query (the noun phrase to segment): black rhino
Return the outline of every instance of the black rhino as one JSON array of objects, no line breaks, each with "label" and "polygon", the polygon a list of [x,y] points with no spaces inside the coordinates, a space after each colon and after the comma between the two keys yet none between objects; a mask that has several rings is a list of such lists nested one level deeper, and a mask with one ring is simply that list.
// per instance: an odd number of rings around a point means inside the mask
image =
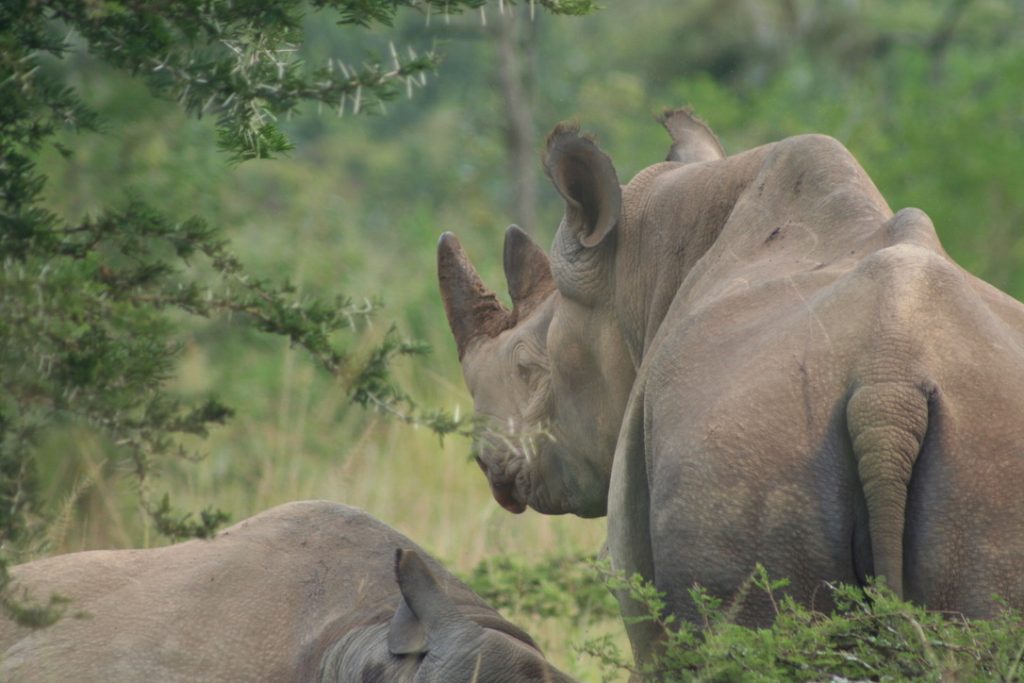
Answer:
[{"label": "black rhino", "polygon": [[356,508],[322,501],[305,501],[275,507],[227,529],[208,541],[195,540],[159,549],[80,552],[19,565],[11,571],[14,582],[40,598],[55,593],[71,599],[71,612],[85,612],[84,618],[65,616],[53,626],[34,632],[0,619],[0,679],[8,683],[182,681],[266,683],[429,683],[571,683],[571,679],[548,664],[529,636],[507,621],[402,534]]},{"label": "black rhino", "polygon": [[[437,255],[441,293],[476,411],[494,426],[476,442],[476,455],[499,503],[509,509],[608,517],[608,547],[615,567],[642,574],[667,594],[668,609],[686,618],[697,618],[687,590],[697,581],[719,596],[732,597],[758,562],[791,581],[790,593],[805,603],[829,607],[822,581],[863,582],[868,575],[883,576],[894,590],[926,606],[984,617],[998,608],[992,594],[1024,606],[1024,305],[961,269],[943,250],[927,214],[912,208],[893,213],[855,158],[837,140],[821,135],[801,135],[726,157],[711,130],[685,110],[662,119],[674,139],[668,160],[644,169],[621,187],[611,160],[573,126],[560,125],[548,137],[544,167],[566,206],[549,257],[514,225],[505,235],[504,264],[513,308],[508,311],[484,285],[453,235],[442,235]],[[768,601],[749,598],[738,613],[745,623],[763,624],[772,618]],[[659,634],[637,624],[628,626],[636,653],[644,658]],[[636,607],[623,598],[625,614]]]}]

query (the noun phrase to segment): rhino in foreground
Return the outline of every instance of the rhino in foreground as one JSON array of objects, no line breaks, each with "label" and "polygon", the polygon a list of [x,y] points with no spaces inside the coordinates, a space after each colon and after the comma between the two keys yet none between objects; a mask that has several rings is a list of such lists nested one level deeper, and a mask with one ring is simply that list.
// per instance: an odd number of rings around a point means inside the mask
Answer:
[{"label": "rhino in foreground", "polygon": [[71,599],[71,611],[54,625],[34,632],[0,620],[0,679],[6,683],[101,682],[377,683],[572,682],[548,663],[529,636],[501,616],[407,538],[359,509],[321,501],[284,504],[237,524],[208,541],[196,540],[158,549],[79,552],[13,567],[13,583],[41,599],[55,593]]},{"label": "rhino in foreground", "polygon": [[[483,284],[454,235],[444,234],[439,242],[438,271],[442,296],[476,411],[493,426],[477,440],[476,455],[498,502],[508,509],[608,517],[609,553],[618,570],[641,573],[664,592],[670,612],[698,620],[688,590],[695,582],[726,598],[735,595],[758,561],[775,577],[787,577],[796,599],[826,610],[831,602],[822,582],[863,583],[868,575],[882,576],[896,592],[929,607],[984,617],[998,608],[992,594],[1024,607],[1024,305],[961,269],[942,249],[929,217],[914,208],[894,214],[854,157],[838,141],[822,135],[802,135],[726,157],[711,130],[685,110],[664,117],[674,142],[667,161],[646,168],[621,187],[610,158],[573,126],[559,125],[548,138],[544,170],[566,204],[549,256],[514,225],[505,235],[504,258],[511,311]],[[766,597],[749,595],[737,612],[744,623],[765,624],[774,614]],[[646,657],[659,634],[648,624],[627,625],[637,656]],[[638,607],[620,595],[626,615]]]}]

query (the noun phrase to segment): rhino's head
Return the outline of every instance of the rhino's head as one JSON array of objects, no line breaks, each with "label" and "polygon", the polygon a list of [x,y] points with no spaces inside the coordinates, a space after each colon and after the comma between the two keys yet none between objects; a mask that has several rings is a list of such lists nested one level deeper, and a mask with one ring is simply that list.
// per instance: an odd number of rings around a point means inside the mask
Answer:
[{"label": "rhino's head", "polygon": [[425,563],[415,551],[399,549],[396,554],[396,573],[403,599],[388,626],[387,647],[392,656],[407,657],[416,662],[412,683],[572,683],[572,679],[550,666],[529,636],[497,617],[486,627],[464,615],[440,586]]},{"label": "rhino's head", "polygon": [[544,169],[565,201],[566,211],[556,236],[551,259],[520,229],[512,225],[505,236],[504,268],[513,307],[508,311],[483,283],[454,236],[446,233],[439,242],[438,267],[441,293],[476,412],[487,424],[475,445],[476,460],[489,479],[495,499],[508,510],[521,513],[527,505],[543,513],[570,513],[590,517],[605,514],[612,459],[625,405],[635,372],[613,312],[614,229],[622,217],[622,192],[610,160],[591,141],[565,125],[550,135]]}]

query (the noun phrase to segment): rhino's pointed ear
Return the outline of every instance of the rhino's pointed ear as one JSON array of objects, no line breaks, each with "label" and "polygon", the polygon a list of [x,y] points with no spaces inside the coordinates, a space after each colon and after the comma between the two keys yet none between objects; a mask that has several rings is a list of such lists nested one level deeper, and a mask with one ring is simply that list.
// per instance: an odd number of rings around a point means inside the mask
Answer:
[{"label": "rhino's pointed ear", "polygon": [[472,340],[482,335],[495,336],[512,324],[513,320],[509,311],[503,307],[494,293],[486,287],[472,265],[457,239],[452,233],[446,232],[441,237],[438,244],[437,263],[439,285],[448,320],[455,339],[460,360]]},{"label": "rhino's pointed ear", "polygon": [[513,312],[516,319],[520,319],[548,296],[555,286],[548,257],[542,249],[518,226],[512,225],[506,231],[503,255],[503,263],[510,296],[514,306]]},{"label": "rhino's pointed ear", "polygon": [[673,110],[666,110],[659,120],[669,133],[673,141],[666,160],[684,163],[691,163],[723,159],[726,155],[724,149],[710,127],[696,116],[689,107]]},{"label": "rhino's pointed ear", "polygon": [[583,246],[588,248],[597,246],[617,224],[621,214],[622,194],[618,179],[610,158],[601,151],[591,139],[580,135],[577,126],[563,123],[558,125],[548,136],[544,166],[547,174],[566,203],[565,224]]},{"label": "rhino's pointed ear", "polygon": [[421,653],[429,650],[431,641],[439,637],[443,637],[456,629],[480,629],[477,625],[461,614],[456,606],[440,586],[419,554],[415,550],[397,549],[396,554],[395,572],[403,599],[389,623],[388,634],[388,647],[390,652],[395,655]]}]

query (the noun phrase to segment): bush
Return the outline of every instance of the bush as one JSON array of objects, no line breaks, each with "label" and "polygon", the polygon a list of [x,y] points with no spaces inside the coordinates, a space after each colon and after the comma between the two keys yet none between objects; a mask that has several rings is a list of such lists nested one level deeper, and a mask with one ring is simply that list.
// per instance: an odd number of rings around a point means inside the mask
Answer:
[{"label": "bush", "polygon": [[[1020,680],[1024,655],[1024,614],[1007,606],[992,620],[969,620],[958,614],[930,611],[901,600],[877,583],[866,586],[830,585],[836,607],[829,615],[813,611],[778,593],[788,582],[770,579],[765,568],[758,566],[740,593],[760,590],[768,595],[777,613],[771,628],[748,628],[735,623],[731,606],[696,586],[689,592],[705,622],[701,627],[665,614],[663,596],[637,575],[628,579],[610,574],[610,587],[627,590],[634,599],[647,606],[648,618],[662,626],[666,634],[660,656],[638,673],[663,681],[789,681]],[[602,661],[606,681],[625,670],[636,672],[604,638],[584,643],[580,649]]]},{"label": "bush", "polygon": [[549,556],[537,563],[529,564],[518,558],[502,555],[484,561],[477,565],[466,579],[471,588],[493,606],[546,619],[556,618],[569,621],[577,628],[592,619],[615,618],[618,614],[617,604],[598,572],[594,571],[594,559],[578,555]]}]

